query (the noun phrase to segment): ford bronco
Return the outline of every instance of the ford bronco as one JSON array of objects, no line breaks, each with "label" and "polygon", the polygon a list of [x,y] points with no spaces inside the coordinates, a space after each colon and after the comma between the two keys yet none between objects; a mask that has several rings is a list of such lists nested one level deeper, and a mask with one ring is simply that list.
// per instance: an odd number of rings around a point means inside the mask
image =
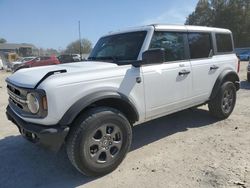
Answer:
[{"label": "ford bronco", "polygon": [[6,113],[9,120],[16,124],[21,134],[32,142],[57,150],[65,143],[68,156],[72,163],[81,173],[91,176],[101,176],[114,170],[122,161],[130,148],[132,137],[132,126],[185,109],[196,106],[207,104],[212,115],[220,119],[225,119],[232,113],[236,100],[236,92],[239,88],[239,78],[237,74],[238,60],[235,54],[232,33],[226,29],[195,26],[155,25],[151,25],[110,33],[100,38],[91,53],[87,61],[75,63],[31,68],[19,70],[6,79],[9,97],[9,103]]}]

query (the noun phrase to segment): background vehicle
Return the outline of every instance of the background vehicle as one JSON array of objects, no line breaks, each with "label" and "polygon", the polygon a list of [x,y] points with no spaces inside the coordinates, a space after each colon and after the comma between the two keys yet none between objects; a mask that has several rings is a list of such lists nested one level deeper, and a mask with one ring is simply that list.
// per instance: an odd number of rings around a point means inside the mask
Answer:
[{"label": "background vehicle", "polygon": [[246,51],[241,53],[238,55],[238,56],[241,61],[249,61],[250,59],[250,51]]},{"label": "background vehicle", "polygon": [[13,70],[16,71],[23,68],[35,67],[39,66],[54,65],[60,64],[59,60],[54,56],[49,57],[47,56],[41,56],[43,57],[38,57],[30,61],[25,62],[20,64]]},{"label": "background vehicle", "polygon": [[37,57],[31,56],[33,57],[25,57],[19,58],[15,61],[10,63],[10,68],[11,66],[12,71],[16,70],[19,65],[20,67],[20,64],[25,63],[29,61],[31,61],[35,59]]},{"label": "background vehicle", "polygon": [[60,62],[60,63],[64,64],[62,63],[68,63],[77,62],[81,61],[80,55],[78,54],[62,54],[64,55],[60,55],[57,57]]},{"label": "background vehicle", "polygon": [[73,58],[75,62],[81,61],[81,57],[80,54],[72,54]]},{"label": "background vehicle", "polygon": [[250,48],[235,48],[234,50],[237,56],[242,53],[248,51],[250,51]]},{"label": "background vehicle", "polygon": [[5,68],[3,66],[3,62],[0,56],[0,69],[1,69]]},{"label": "background vehicle", "polygon": [[249,61],[247,69],[247,79],[249,83],[250,81],[250,61]]},{"label": "background vehicle", "polygon": [[6,54],[2,52],[0,52],[0,57],[2,61],[3,67],[4,70],[8,71],[9,70],[8,66],[9,64],[7,59],[6,58]]}]

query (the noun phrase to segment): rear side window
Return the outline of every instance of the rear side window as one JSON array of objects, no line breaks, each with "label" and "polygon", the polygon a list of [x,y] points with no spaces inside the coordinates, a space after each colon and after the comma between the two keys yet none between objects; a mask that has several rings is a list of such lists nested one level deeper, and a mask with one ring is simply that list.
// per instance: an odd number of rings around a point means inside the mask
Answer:
[{"label": "rear side window", "polygon": [[46,60],[50,59],[50,57],[41,57],[40,60]]},{"label": "rear side window", "polygon": [[233,51],[232,40],[231,35],[229,34],[216,34],[216,38],[217,50],[219,53],[231,52]]},{"label": "rear side window", "polygon": [[185,52],[184,33],[169,32],[159,31],[160,32],[155,32],[152,38],[151,43],[149,48],[151,49],[158,48],[163,48],[165,51],[165,60],[168,61],[173,61],[182,60],[186,59]]},{"label": "rear side window", "polygon": [[212,47],[211,34],[209,33],[189,33],[188,35],[188,39],[190,51],[190,57],[191,59],[206,58],[210,56],[213,52],[212,49],[213,49]]}]

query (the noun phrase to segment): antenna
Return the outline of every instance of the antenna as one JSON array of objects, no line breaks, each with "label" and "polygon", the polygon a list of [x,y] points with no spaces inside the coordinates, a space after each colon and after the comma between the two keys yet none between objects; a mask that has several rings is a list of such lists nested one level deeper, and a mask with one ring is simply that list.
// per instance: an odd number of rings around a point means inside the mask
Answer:
[{"label": "antenna", "polygon": [[80,55],[80,59],[82,60],[82,47],[81,34],[80,25],[80,21],[78,21],[79,37],[79,44],[80,42],[79,48],[80,46],[80,53],[79,51]]}]

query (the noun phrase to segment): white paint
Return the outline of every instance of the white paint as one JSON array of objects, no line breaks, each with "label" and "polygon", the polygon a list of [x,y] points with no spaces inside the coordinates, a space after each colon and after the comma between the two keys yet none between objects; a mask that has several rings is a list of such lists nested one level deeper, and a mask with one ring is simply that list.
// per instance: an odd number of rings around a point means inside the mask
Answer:
[{"label": "white paint", "polygon": [[[143,122],[187,108],[206,102],[208,100],[218,75],[225,69],[237,70],[237,58],[235,54],[230,54],[226,55],[218,55],[211,58],[192,60],[188,60],[177,62],[166,62],[162,64],[147,65],[137,68],[130,65],[119,66],[115,64],[102,62],[94,62],[92,61],[41,67],[20,70],[6,79],[17,86],[29,88],[33,88],[38,82],[47,72],[57,70],[66,69],[67,73],[58,74],[51,76],[44,81],[38,88],[45,90],[48,101],[48,116],[43,119],[38,119],[22,118],[26,121],[41,124],[48,125],[57,124],[67,110],[77,101],[83,97],[97,91],[105,91],[111,89],[126,95],[135,105],[139,113],[139,123]],[[224,29],[203,27],[191,26],[165,25],[152,25],[111,33],[109,35],[127,32],[147,30],[147,35],[137,60],[140,60],[143,52],[148,49],[154,30],[169,31],[199,31],[232,33],[228,30]],[[181,70],[191,71],[189,75],[183,76],[178,75]],[[216,71],[209,71],[212,65],[220,66]],[[142,77],[142,83],[136,83],[136,77]]]}]

